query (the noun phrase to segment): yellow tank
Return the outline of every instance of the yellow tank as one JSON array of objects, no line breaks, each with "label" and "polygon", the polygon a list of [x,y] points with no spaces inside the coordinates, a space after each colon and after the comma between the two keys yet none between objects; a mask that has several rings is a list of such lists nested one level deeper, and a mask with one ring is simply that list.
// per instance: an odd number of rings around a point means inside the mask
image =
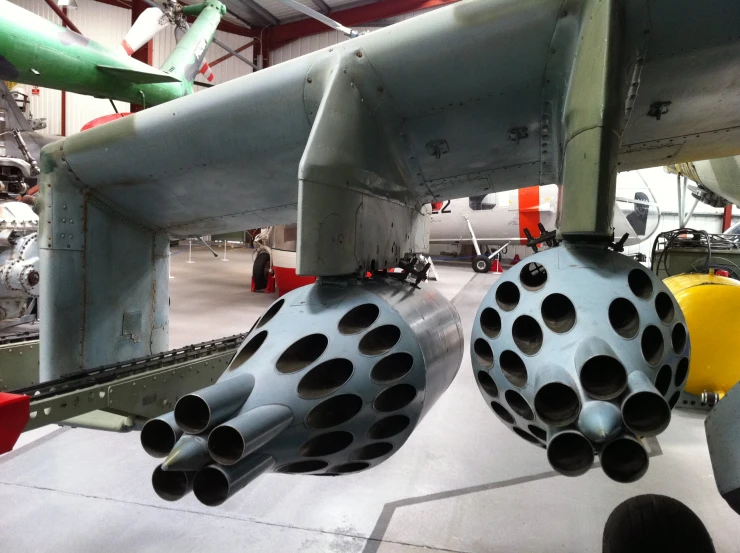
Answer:
[{"label": "yellow tank", "polygon": [[666,278],[664,282],[674,295],[686,318],[691,342],[691,357],[689,374],[685,390],[691,394],[700,395],[705,391],[718,393],[720,398],[736,383],[740,380],[740,357],[735,349],[740,343],[740,282],[732,279],[713,275],[695,274],[685,274]]}]

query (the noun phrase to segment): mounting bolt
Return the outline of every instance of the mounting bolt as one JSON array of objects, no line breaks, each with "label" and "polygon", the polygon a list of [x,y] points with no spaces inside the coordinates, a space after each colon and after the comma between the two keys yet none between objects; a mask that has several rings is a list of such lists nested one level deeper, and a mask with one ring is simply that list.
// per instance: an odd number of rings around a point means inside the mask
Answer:
[{"label": "mounting bolt", "polygon": [[359,50],[356,54],[356,55],[358,58],[362,58],[363,56],[362,52],[360,51]]}]

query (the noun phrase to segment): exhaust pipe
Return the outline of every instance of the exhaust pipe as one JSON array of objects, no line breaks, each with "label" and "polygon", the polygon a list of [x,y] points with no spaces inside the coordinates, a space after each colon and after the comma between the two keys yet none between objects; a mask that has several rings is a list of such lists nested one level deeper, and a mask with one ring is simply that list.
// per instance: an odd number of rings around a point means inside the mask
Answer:
[{"label": "exhaust pipe", "polygon": [[218,463],[231,466],[235,464],[267,443],[289,426],[293,419],[293,413],[290,408],[283,405],[263,405],[245,412],[214,429],[208,439],[208,447],[211,457]]},{"label": "exhaust pipe", "polygon": [[564,430],[550,435],[547,447],[547,458],[553,468],[562,475],[573,477],[582,475],[590,469],[594,461],[594,451],[592,445],[584,435],[574,430]]},{"label": "exhaust pipe", "polygon": [[148,421],[144,425],[140,434],[140,438],[143,449],[151,456],[157,458],[167,457],[183,433],[182,429],[176,424],[173,412],[170,412],[166,414]]},{"label": "exhaust pipe", "polygon": [[196,474],[193,488],[196,498],[206,506],[219,506],[232,495],[243,488],[260,475],[274,466],[275,462],[272,456],[263,454],[255,454],[234,465],[226,467],[214,464],[203,468]]},{"label": "exhaust pipe", "polygon": [[615,438],[622,432],[622,415],[620,409],[612,403],[601,401],[589,401],[584,406],[579,416],[577,426],[584,436],[595,443],[603,443]]},{"label": "exhaust pipe", "polygon": [[628,393],[622,404],[622,416],[625,426],[638,436],[654,436],[665,430],[669,424],[671,416],[670,406],[644,373],[637,371],[630,374],[628,380]]},{"label": "exhaust pipe", "polygon": [[542,372],[537,374],[536,383],[536,389],[534,401],[535,410],[540,419],[546,424],[557,427],[566,426],[575,421],[578,417],[581,409],[581,405],[574,381],[568,372],[563,368],[554,364],[549,364]]},{"label": "exhaust pipe", "polygon": [[244,373],[233,377],[224,379],[210,386],[193,393],[183,396],[177,403],[174,410],[174,414],[177,425],[188,434],[199,434],[227,419],[243,406],[254,388],[255,380],[253,375],[249,373]]},{"label": "exhaust pipe", "polygon": [[202,436],[184,435],[176,444],[161,466],[163,471],[196,471],[212,461],[208,449],[207,440]]},{"label": "exhaust pipe", "polygon": [[154,471],[152,475],[152,485],[155,492],[161,499],[168,501],[175,501],[180,499],[189,493],[193,488],[193,484],[196,473],[193,471],[164,471],[159,465]]},{"label": "exhaust pipe", "polygon": [[629,483],[637,481],[646,473],[649,463],[648,454],[641,441],[636,437],[625,434],[606,444],[602,449],[599,455],[603,471],[611,479],[621,483]]},{"label": "exhaust pipe", "polygon": [[627,373],[625,368],[614,351],[604,340],[593,336],[581,342],[576,351],[575,361],[582,387],[590,398],[601,400],[610,400],[620,396],[627,386]]}]

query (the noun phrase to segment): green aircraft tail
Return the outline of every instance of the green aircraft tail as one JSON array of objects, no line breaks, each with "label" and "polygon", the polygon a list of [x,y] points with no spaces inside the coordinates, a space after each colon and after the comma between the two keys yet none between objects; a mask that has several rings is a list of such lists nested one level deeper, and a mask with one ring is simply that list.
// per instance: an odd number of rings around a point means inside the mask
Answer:
[{"label": "green aircraft tail", "polygon": [[197,15],[196,21],[182,35],[175,48],[160,69],[191,86],[199,71],[203,68],[206,52],[212,41],[221,18],[226,12],[226,7],[217,0],[207,0],[201,4],[183,7],[183,13],[187,15]]}]

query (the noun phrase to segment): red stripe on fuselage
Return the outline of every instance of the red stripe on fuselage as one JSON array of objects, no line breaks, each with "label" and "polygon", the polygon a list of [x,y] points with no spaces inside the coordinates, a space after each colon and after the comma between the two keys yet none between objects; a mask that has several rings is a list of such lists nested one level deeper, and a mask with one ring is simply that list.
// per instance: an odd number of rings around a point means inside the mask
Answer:
[{"label": "red stripe on fuselage", "polygon": [[127,54],[127,55],[131,56],[133,54],[133,50],[126,40],[122,40],[122,45]]},{"label": "red stripe on fuselage", "polygon": [[527,239],[523,229],[528,229],[534,237],[539,236],[538,224],[540,223],[540,219],[539,204],[540,204],[539,195],[540,191],[538,186],[530,187],[518,189],[519,228],[521,244],[525,244]]}]

